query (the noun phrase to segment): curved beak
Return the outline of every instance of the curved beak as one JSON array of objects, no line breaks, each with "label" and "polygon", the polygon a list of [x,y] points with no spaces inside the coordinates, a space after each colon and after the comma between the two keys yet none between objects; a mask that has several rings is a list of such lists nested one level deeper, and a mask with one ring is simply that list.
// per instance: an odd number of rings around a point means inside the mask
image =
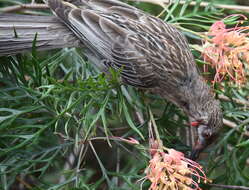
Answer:
[{"label": "curved beak", "polygon": [[198,139],[195,146],[193,148],[191,152],[190,158],[191,160],[195,160],[198,159],[199,155],[202,151],[208,144],[207,145],[206,139],[202,138],[200,139]]}]

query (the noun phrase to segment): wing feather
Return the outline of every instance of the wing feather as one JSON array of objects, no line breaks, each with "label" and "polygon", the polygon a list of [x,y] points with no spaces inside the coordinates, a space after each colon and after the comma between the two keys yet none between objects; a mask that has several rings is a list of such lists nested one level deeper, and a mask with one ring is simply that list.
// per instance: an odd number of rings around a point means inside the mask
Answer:
[{"label": "wing feather", "polygon": [[[188,73],[196,72],[195,64],[187,43],[182,34],[174,27],[129,5],[116,0],[77,0],[77,6],[81,6],[81,9],[60,0],[48,0],[50,7],[69,27],[78,37],[81,41],[92,53],[98,57],[99,63],[103,63],[101,60],[108,62],[107,66],[121,71],[121,76],[125,82],[134,86],[149,88],[160,86],[159,82],[163,80],[167,82],[169,86],[176,88],[176,83],[173,77],[177,75],[179,80],[185,80],[186,76],[191,75]],[[82,7],[80,3],[82,1]]]}]

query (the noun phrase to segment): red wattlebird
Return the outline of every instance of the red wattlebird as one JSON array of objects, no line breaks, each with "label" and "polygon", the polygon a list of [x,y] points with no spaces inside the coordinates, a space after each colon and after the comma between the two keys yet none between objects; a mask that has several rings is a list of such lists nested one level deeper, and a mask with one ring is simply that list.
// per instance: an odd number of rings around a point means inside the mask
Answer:
[{"label": "red wattlebird", "polygon": [[199,152],[209,144],[222,126],[222,113],[220,107],[219,101],[214,99],[214,95],[199,73],[187,42],[184,36],[173,26],[164,22],[158,18],[147,14],[140,10],[116,0],[67,0],[67,2],[60,0],[47,0],[48,5],[54,13],[77,37],[81,42],[83,46],[87,49],[86,54],[91,61],[98,65],[102,65],[106,67],[121,70],[121,76],[124,83],[137,87],[146,88],[179,106],[187,115],[191,125],[197,127],[198,133],[198,139],[192,153],[193,160],[198,157]]},{"label": "red wattlebird", "polygon": [[122,79],[125,83],[136,87],[147,88],[180,107],[187,115],[191,124],[198,128],[198,139],[192,153],[192,159],[196,158],[199,152],[212,141],[212,137],[216,135],[219,129],[222,125],[222,114],[219,103],[214,97],[210,89],[198,72],[194,59],[187,42],[183,35],[174,27],[153,16],[147,14],[133,7],[121,2],[114,0],[78,0],[71,3],[60,0],[48,0],[48,5],[57,17],[59,17],[76,35],[88,50],[87,53],[88,57],[98,64],[102,64],[108,67],[121,70],[121,75]]}]

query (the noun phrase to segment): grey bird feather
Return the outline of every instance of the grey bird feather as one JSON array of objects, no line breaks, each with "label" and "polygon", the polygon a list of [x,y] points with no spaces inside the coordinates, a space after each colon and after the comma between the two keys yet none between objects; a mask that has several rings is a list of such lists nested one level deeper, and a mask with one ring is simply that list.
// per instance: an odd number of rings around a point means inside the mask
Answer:
[{"label": "grey bird feather", "polygon": [[155,93],[172,102],[183,110],[189,118],[190,123],[193,122],[197,123],[198,133],[198,139],[192,157],[196,158],[198,153],[208,144],[212,141],[212,137],[217,134],[222,125],[222,114],[218,100],[215,100],[214,95],[209,87],[199,73],[187,42],[185,38],[174,26],[170,25],[155,17],[124,3],[114,0],[72,0],[67,2],[59,0],[48,0],[48,5],[56,16],[75,34],[82,45],[87,48],[87,56],[97,64],[101,64],[108,68],[121,69],[121,76],[123,81],[127,84],[138,87],[149,89]]}]

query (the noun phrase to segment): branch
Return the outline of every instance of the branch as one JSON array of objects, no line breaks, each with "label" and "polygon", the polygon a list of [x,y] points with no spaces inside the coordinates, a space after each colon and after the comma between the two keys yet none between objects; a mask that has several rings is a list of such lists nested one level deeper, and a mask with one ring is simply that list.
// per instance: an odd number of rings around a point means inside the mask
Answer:
[{"label": "branch", "polygon": [[249,187],[243,186],[228,185],[216,184],[207,184],[210,186],[220,188],[230,189],[243,190],[249,190]]},{"label": "branch", "polygon": [[249,102],[245,100],[241,100],[236,98],[230,98],[224,95],[220,94],[219,96],[218,94],[218,98],[221,100],[227,101],[231,101],[231,100],[235,103],[240,104],[246,106],[248,106],[249,108]]},{"label": "branch", "polygon": [[[212,4],[214,7],[218,8],[234,10],[243,11],[249,12],[249,6],[232,5],[218,4]],[[177,1],[173,0],[172,2],[169,1],[171,0],[129,0],[131,1],[142,2],[146,2],[159,5],[160,6],[164,7],[170,4],[171,3],[175,3]],[[201,7],[205,7],[211,4],[209,2],[201,2],[200,5]],[[197,3],[194,1],[193,1],[189,4],[195,6]],[[187,1],[182,0],[178,3],[183,4],[187,3],[185,2]]]},{"label": "branch", "polygon": [[21,177],[17,176],[16,179],[18,181],[26,188],[29,189],[33,189],[31,185],[24,181]]},{"label": "branch", "polygon": [[[242,132],[238,129],[237,128],[237,124],[229,120],[223,118],[223,124],[231,128],[235,128],[236,130],[237,131]],[[245,132],[241,134],[244,134],[242,135],[249,137],[249,132]]]}]

